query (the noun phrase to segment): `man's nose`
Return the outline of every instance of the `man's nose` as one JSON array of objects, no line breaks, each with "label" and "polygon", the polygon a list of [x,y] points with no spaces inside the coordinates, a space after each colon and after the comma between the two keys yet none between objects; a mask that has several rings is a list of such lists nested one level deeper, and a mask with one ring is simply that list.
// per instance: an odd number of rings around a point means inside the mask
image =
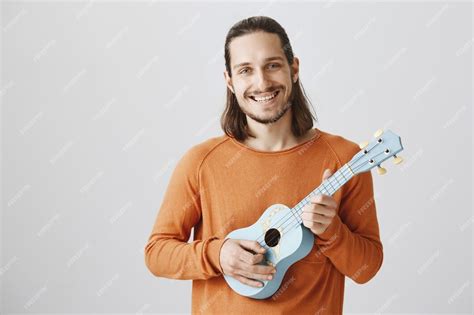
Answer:
[{"label": "man's nose", "polygon": [[254,85],[255,83],[255,86],[261,93],[266,91],[266,89],[270,86],[270,82],[268,79],[268,75],[264,72],[266,71],[258,70],[260,71],[256,71],[255,80]]}]

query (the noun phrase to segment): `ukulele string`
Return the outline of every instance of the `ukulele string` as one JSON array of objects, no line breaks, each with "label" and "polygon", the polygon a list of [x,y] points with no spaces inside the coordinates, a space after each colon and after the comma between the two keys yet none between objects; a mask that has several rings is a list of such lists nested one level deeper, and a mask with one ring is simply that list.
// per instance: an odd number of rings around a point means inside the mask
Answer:
[{"label": "ukulele string", "polygon": [[[298,224],[294,225],[295,221],[295,219],[293,215],[289,215],[287,220],[281,225],[278,227],[282,227],[283,225],[282,231],[282,233],[286,233],[290,231],[286,231],[284,230],[289,226],[290,226],[290,230],[293,228],[294,228],[301,224],[301,222],[297,221]],[[364,166],[363,165],[363,164],[354,168],[354,170],[357,170]],[[275,237],[270,239],[269,242],[271,242],[275,240],[278,236]],[[290,221],[290,223],[283,226],[287,221]],[[263,245],[261,244],[264,248],[266,245],[266,244]],[[376,155],[377,156],[383,153],[383,152]],[[333,193],[337,191],[336,189],[335,191],[331,193]],[[367,163],[366,161],[365,163]],[[264,242],[264,239],[263,240]],[[260,241],[259,242],[260,244]]]},{"label": "ukulele string", "polygon": [[[294,208],[292,208],[289,210],[292,212],[282,217],[277,223],[277,224],[281,223],[282,224],[277,227],[277,229],[285,225],[286,226],[282,228],[284,229],[287,225],[284,224],[291,220],[290,224],[294,222],[298,219],[294,217],[296,215],[293,211]],[[265,241],[265,234],[263,234],[256,240],[260,243]],[[273,238],[269,239],[269,242],[274,241],[279,236],[275,236],[275,238]],[[323,193],[322,189],[317,189],[316,193]],[[325,187],[323,187],[326,191],[327,192],[331,194],[335,192],[331,192]],[[340,179],[344,177],[342,174]],[[300,208],[296,210],[299,210],[303,207]],[[283,221],[283,223],[280,222]]]},{"label": "ukulele string", "polygon": [[[289,226],[291,227],[295,222],[295,219],[300,225],[301,223],[295,217],[293,212],[291,212],[291,213],[282,217],[277,223],[280,223],[283,219],[284,221],[281,225],[276,228],[278,228],[282,227],[282,232],[286,233],[285,229]],[[262,234],[261,236],[257,238],[257,240],[261,246],[266,247],[266,244],[262,245],[262,242],[265,243],[265,234]],[[276,240],[279,236],[277,235],[274,237],[269,239],[269,243],[271,243]],[[363,164],[354,167],[353,170],[356,171],[365,165]],[[361,155],[360,157],[355,160],[353,164],[355,165],[364,155]],[[366,151],[369,152],[380,143],[377,143],[369,149]],[[326,190],[328,192],[333,195],[337,190],[332,191],[331,193],[327,188],[323,186]],[[379,155],[384,153],[385,152],[378,153],[380,154],[375,155],[375,157]],[[285,225],[289,220],[290,222],[291,223]],[[337,180],[337,171],[335,179]],[[294,209],[292,208],[289,210],[291,211]],[[344,178],[343,174],[340,175]],[[369,161],[367,161],[363,163],[367,163]],[[329,180],[329,184],[332,186],[330,182]],[[297,225],[292,226],[295,227],[299,225]],[[301,208],[297,209],[300,210]],[[321,190],[320,193],[322,192]]]}]

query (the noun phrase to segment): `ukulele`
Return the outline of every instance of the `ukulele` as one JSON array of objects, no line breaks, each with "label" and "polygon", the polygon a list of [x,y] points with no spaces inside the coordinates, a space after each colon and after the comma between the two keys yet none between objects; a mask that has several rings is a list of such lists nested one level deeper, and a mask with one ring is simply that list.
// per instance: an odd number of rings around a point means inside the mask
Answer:
[{"label": "ukulele", "polygon": [[351,160],[340,168],[331,176],[322,182],[320,186],[311,192],[292,208],[282,204],[274,204],[267,208],[259,219],[253,225],[230,232],[225,238],[258,241],[260,245],[266,249],[263,261],[259,264],[267,264],[276,268],[276,272],[270,281],[260,280],[264,286],[255,287],[244,284],[229,275],[224,275],[225,281],[235,292],[243,296],[256,299],[265,299],[274,294],[279,288],[286,272],[291,265],[308,255],[312,249],[314,242],[314,233],[302,224],[301,214],[305,205],[309,203],[311,198],[316,195],[323,194],[331,196],[354,176],[360,173],[369,171],[376,166],[380,175],[386,174],[386,170],[379,164],[393,156],[395,165],[400,163],[404,160],[396,154],[403,150],[400,137],[391,131],[378,130],[374,135],[375,140],[368,142],[364,142],[360,144],[361,151],[354,155]]}]

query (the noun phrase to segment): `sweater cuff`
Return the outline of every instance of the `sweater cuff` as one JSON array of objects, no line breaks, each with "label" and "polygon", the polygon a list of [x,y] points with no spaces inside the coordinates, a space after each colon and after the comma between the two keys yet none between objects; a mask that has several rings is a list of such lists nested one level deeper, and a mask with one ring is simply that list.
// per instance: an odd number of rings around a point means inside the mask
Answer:
[{"label": "sweater cuff", "polygon": [[331,223],[324,232],[318,235],[317,236],[317,241],[316,239],[317,244],[322,245],[327,245],[334,242],[335,241],[340,237],[339,232],[340,229],[342,224],[343,224],[338,214],[336,214],[333,219]]},{"label": "sweater cuff", "polygon": [[210,262],[215,269],[218,270],[219,274],[223,274],[223,270],[221,265],[220,264],[220,252],[222,247],[224,243],[227,239],[222,239],[214,238],[216,239],[211,239],[208,245],[208,257],[210,261]]}]

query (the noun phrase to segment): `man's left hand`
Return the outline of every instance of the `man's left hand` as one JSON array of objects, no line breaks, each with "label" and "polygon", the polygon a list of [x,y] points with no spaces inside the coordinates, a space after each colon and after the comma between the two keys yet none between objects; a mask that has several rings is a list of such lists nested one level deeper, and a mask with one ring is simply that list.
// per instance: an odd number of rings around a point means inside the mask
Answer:
[{"label": "man's left hand", "polygon": [[[337,203],[332,196],[324,195],[318,195],[311,198],[310,203],[305,206],[301,215],[303,221],[303,225],[310,229],[314,234],[318,235],[323,233],[328,227],[332,222],[335,215],[337,215]],[[325,169],[323,176],[323,181],[329,177],[330,177],[332,173],[329,169]]]}]

